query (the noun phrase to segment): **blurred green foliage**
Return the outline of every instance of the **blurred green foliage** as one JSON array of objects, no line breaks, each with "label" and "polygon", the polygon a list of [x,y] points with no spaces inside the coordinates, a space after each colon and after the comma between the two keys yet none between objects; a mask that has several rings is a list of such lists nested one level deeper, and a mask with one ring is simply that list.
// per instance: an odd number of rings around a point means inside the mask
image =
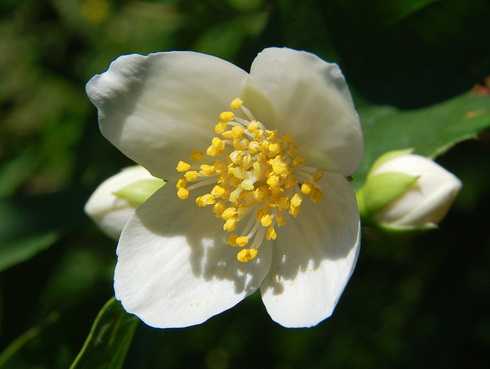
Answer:
[{"label": "blurred green foliage", "polygon": [[[489,127],[490,73],[490,6],[486,0],[402,0],[331,1],[311,0],[122,0],[7,0],[0,2],[0,232],[0,368],[67,368],[75,360],[101,307],[112,295],[112,272],[115,262],[115,242],[104,237],[83,214],[83,204],[99,182],[132,163],[104,140],[98,131],[96,111],[85,96],[84,85],[92,75],[105,71],[111,61],[121,54],[191,49],[219,56],[247,69],[258,51],[268,46],[284,46],[311,51],[328,60],[339,62],[356,94],[366,136],[366,157],[353,183],[358,187],[373,160],[386,149],[414,147],[426,155],[446,153],[437,160],[464,181],[464,190],[439,230],[412,238],[393,238],[365,228],[359,264],[332,318],[311,329],[286,330],[271,321],[256,295],[201,326],[180,330],[154,330],[139,323],[124,368],[327,368],[486,368],[490,346],[490,243],[488,228],[490,150]],[[115,301],[106,312],[123,315]],[[91,368],[108,368],[102,357],[100,364],[88,362]],[[92,348],[91,335],[85,347]]]}]

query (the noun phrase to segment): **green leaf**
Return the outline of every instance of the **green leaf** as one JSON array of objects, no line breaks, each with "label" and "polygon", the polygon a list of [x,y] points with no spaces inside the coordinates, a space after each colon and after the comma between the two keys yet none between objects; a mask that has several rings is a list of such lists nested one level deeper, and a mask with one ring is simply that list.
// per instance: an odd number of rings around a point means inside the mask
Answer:
[{"label": "green leaf", "polygon": [[380,7],[380,12],[383,16],[383,20],[385,24],[391,24],[399,22],[441,0],[400,0],[398,1],[385,1]]},{"label": "green leaf", "polygon": [[75,189],[71,191],[61,192],[52,194],[32,196],[22,196],[0,200],[0,272],[35,255],[39,252],[54,244],[62,233],[74,227],[86,219],[82,209],[88,195],[85,190]]},{"label": "green leaf", "polygon": [[0,169],[0,198],[5,198],[14,194],[16,189],[30,176],[31,176],[34,169],[38,164],[41,156],[38,150],[27,150],[17,157],[1,166]]},{"label": "green leaf", "polygon": [[489,68],[488,43],[490,36],[490,27],[483,26],[488,23],[488,0],[475,0],[463,2],[458,0],[371,0],[359,1],[331,0],[317,3],[324,16],[327,29],[336,48],[344,71],[350,84],[367,99],[375,103],[388,104],[406,108],[419,108],[451,98],[487,76]]},{"label": "green leaf", "polygon": [[14,369],[24,367],[31,367],[26,357],[25,357],[31,348],[35,345],[37,340],[43,339],[46,332],[55,323],[58,321],[59,317],[57,313],[51,313],[41,322],[24,333],[6,347],[4,351],[0,353],[0,369]]},{"label": "green leaf", "polygon": [[132,340],[139,321],[136,317],[125,312],[118,301],[112,297],[104,306],[99,313],[83,346],[80,352],[69,369],[118,369],[122,367],[129,347]]},{"label": "green leaf", "polygon": [[383,106],[360,108],[359,112],[364,131],[365,149],[363,161],[355,177],[363,180],[376,159],[388,151],[408,149],[413,149],[415,154],[433,158],[445,152],[459,142],[477,137],[482,132],[490,128],[490,97],[467,93],[442,103],[418,110],[406,111],[397,111],[396,109]]},{"label": "green leaf", "polygon": [[59,237],[59,232],[54,231],[41,234],[37,234],[32,236],[23,238],[0,246],[0,272],[10,267],[26,260],[27,260],[41,251],[49,247],[57,241]]},{"label": "green leaf", "polygon": [[133,183],[114,193],[117,196],[123,199],[127,200],[136,204],[141,205],[159,189],[166,183],[162,180],[154,179],[150,179],[148,180],[144,180]]}]

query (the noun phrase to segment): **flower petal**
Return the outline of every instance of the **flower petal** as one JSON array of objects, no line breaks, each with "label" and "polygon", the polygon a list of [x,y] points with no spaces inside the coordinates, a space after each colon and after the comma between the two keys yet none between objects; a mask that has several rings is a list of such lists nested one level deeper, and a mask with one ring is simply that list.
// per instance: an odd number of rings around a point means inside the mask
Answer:
[{"label": "flower petal", "polygon": [[115,272],[115,284],[116,298],[120,300],[127,311],[137,315],[148,325],[159,328],[184,327],[202,323],[209,318],[230,308],[257,289],[269,270],[271,258],[271,248],[262,248],[257,258],[247,263],[240,263],[236,257],[238,249],[225,244],[225,238],[229,234],[223,230],[222,221],[216,218],[209,208],[197,208],[190,198],[186,200],[179,200],[168,183],[138,209],[123,231],[117,250],[118,260]]},{"label": "flower petal", "polygon": [[148,169],[154,176],[165,179],[173,179],[178,178],[174,168],[179,160],[187,160],[193,150],[205,150],[214,132],[213,127],[219,119],[220,112],[229,108],[230,101],[241,94],[247,73],[226,61],[207,55],[190,52],[167,52],[143,56],[134,54],[120,57],[112,63],[108,71],[91,79],[86,88],[89,97],[99,110],[99,122],[102,134],[127,156]]},{"label": "flower petal", "polygon": [[114,239],[118,238],[127,221],[134,213],[137,205],[114,195],[114,193],[133,183],[143,180],[155,179],[146,169],[140,166],[127,167],[119,173],[109,178],[102,183],[91,196],[85,206],[84,210],[103,232]]},{"label": "flower petal", "polygon": [[[313,54],[289,49],[269,48],[260,53],[254,61],[251,68],[251,77],[259,89],[265,94],[275,107],[278,121],[274,122],[262,122],[268,125],[270,123],[282,131],[291,132],[297,140],[301,154],[306,157],[308,165],[347,176],[356,170],[362,155],[362,136],[358,116],[344,78],[338,66],[324,61]],[[260,107],[251,106],[253,112],[260,111]]]},{"label": "flower petal", "polygon": [[321,183],[324,196],[320,202],[314,204],[308,200],[303,202],[299,215],[295,218],[289,218],[284,226],[279,229],[278,237],[274,244],[273,257],[270,274],[261,285],[262,298],[272,319],[285,327],[309,327],[317,324],[331,315],[354,269],[359,251],[360,240],[359,235],[360,227],[358,210],[354,194],[348,182],[340,175],[327,173]]}]

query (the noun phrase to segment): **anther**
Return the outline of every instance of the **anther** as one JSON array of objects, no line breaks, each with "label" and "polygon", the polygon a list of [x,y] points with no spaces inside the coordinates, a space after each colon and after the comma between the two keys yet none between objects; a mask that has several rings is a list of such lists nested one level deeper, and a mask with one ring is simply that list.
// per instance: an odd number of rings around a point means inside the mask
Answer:
[{"label": "anther", "polygon": [[259,129],[259,125],[257,121],[252,121],[247,125],[247,129],[250,133],[254,133]]},{"label": "anther", "polygon": [[276,224],[279,226],[281,226],[285,224],[286,223],[286,219],[284,215],[280,213],[275,215]]},{"label": "anther", "polygon": [[242,247],[249,243],[249,238],[246,236],[240,236],[242,237],[237,237],[235,241],[237,245],[237,246]]},{"label": "anther", "polygon": [[315,188],[313,184],[306,182],[307,183],[303,183],[301,187],[301,192],[306,195],[309,195],[314,189]]},{"label": "anther", "polygon": [[314,189],[310,195],[311,200],[315,203],[320,201],[322,199],[323,195],[322,191],[320,189],[316,188],[314,188]]},{"label": "anther", "polygon": [[213,211],[217,217],[222,217],[223,212],[226,210],[226,205],[225,201],[221,200],[215,203],[213,207]]},{"label": "anther", "polygon": [[193,181],[197,179],[199,173],[196,171],[187,171],[184,175],[187,181]]},{"label": "anther", "polygon": [[229,218],[225,223],[223,227],[224,230],[228,231],[232,231],[236,228],[237,224],[237,222],[236,218]]},{"label": "anther", "polygon": [[234,113],[232,112],[225,111],[220,114],[220,118],[222,122],[226,122],[233,121],[235,117]]},{"label": "anther", "polygon": [[301,194],[299,193],[295,193],[293,197],[292,196],[291,201],[290,203],[291,207],[295,207],[296,208],[300,206],[302,202],[303,198]]},{"label": "anther", "polygon": [[239,98],[235,98],[230,104],[230,107],[235,110],[236,110],[243,104],[243,100]]},{"label": "anther", "polygon": [[293,161],[293,164],[295,167],[304,165],[305,164],[305,160],[303,156],[298,156],[300,157],[296,157]]},{"label": "anther", "polygon": [[238,139],[242,137],[244,131],[242,127],[238,126],[234,126],[231,131],[232,133],[232,137],[236,139]]},{"label": "anther", "polygon": [[257,255],[258,254],[258,250],[257,248],[254,248],[250,249],[245,249],[240,251],[237,255],[237,259],[241,262],[247,262],[254,259]]},{"label": "anther", "polygon": [[308,196],[313,203],[322,200],[323,194],[318,184],[323,175],[322,171],[304,166],[305,158],[296,155],[298,148],[290,132],[280,138],[278,130],[267,130],[243,104],[241,98],[236,98],[230,104],[231,110],[241,109],[242,116],[237,116],[231,111],[225,111],[220,114],[220,122],[215,125],[214,129],[217,135],[204,153],[195,149],[189,157],[192,162],[207,160],[211,157],[218,159],[208,164],[194,165],[181,161],[177,164],[177,171],[183,174],[176,184],[177,196],[181,199],[189,198],[189,191],[206,186],[213,187],[209,192],[196,198],[196,204],[200,207],[211,205],[215,215],[224,221],[223,229],[232,233],[241,221],[247,219],[240,234],[231,234],[226,241],[232,246],[243,247],[250,244],[250,248],[241,250],[237,255],[237,259],[243,263],[256,258],[260,246],[264,240],[275,240],[278,236],[276,228],[286,224],[286,211],[294,217],[298,216],[304,196]]},{"label": "anther", "polygon": [[232,207],[229,207],[222,212],[221,217],[225,220],[227,220],[233,217],[235,217],[236,213],[236,208]]},{"label": "anther", "polygon": [[189,190],[186,189],[181,187],[181,188],[178,189],[177,194],[178,198],[183,200],[188,198],[189,194]]},{"label": "anther", "polygon": [[185,188],[187,184],[187,180],[185,178],[181,178],[177,181],[176,186],[177,189],[181,188]]},{"label": "anther", "polygon": [[200,195],[197,199],[196,197],[196,202],[199,207],[203,207],[209,205],[215,204],[215,198],[210,194],[206,194],[201,196]]},{"label": "anther", "polygon": [[227,242],[227,243],[234,247],[238,246],[236,242],[236,241],[238,237],[238,235],[234,234],[232,234],[228,237]]},{"label": "anther", "polygon": [[211,176],[214,172],[215,171],[214,166],[205,164],[202,164],[200,167],[200,173],[204,175],[205,176]]},{"label": "anther", "polygon": [[178,172],[185,172],[189,170],[191,165],[183,161],[179,161],[176,168]]},{"label": "anther", "polygon": [[262,216],[260,220],[263,227],[269,227],[272,223],[272,219],[270,215],[271,214],[267,214],[263,216]]},{"label": "anther", "polygon": [[274,228],[273,227],[269,227],[266,232],[266,239],[269,240],[275,240],[277,238],[277,234]]},{"label": "anther", "polygon": [[216,185],[211,192],[211,196],[212,195],[216,198],[218,198],[222,196],[225,192],[225,189],[222,187],[218,185]]},{"label": "anther", "polygon": [[220,122],[215,125],[215,131],[217,134],[221,134],[226,131],[226,130],[228,126],[226,122]]},{"label": "anther", "polygon": [[320,181],[323,177],[324,176],[324,172],[320,170],[316,170],[313,175],[313,181],[316,183]]},{"label": "anther", "polygon": [[204,153],[200,151],[196,150],[194,152],[193,150],[191,157],[189,158],[193,161],[200,161],[204,160]]}]

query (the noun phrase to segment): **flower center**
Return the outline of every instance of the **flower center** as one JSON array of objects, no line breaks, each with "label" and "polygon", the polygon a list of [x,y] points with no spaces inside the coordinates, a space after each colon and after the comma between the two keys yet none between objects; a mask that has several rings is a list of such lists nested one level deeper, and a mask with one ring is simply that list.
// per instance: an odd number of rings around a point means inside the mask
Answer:
[{"label": "flower center", "polygon": [[[323,176],[322,171],[304,165],[306,160],[297,154],[297,147],[293,136],[289,133],[280,137],[277,130],[267,130],[243,104],[242,99],[236,98],[230,104],[231,110],[241,110],[247,118],[240,118],[230,111],[220,113],[220,121],[215,127],[216,135],[205,153],[195,150],[190,157],[190,162],[179,161],[176,170],[184,175],[177,181],[177,196],[181,199],[187,199],[190,191],[203,186],[215,184],[210,192],[196,198],[196,202],[199,207],[211,205],[216,216],[224,221],[223,229],[231,233],[226,242],[232,246],[244,248],[236,254],[239,261],[246,262],[255,258],[264,239],[274,241],[277,237],[276,228],[286,224],[286,212],[296,218],[305,196],[309,197],[313,202],[321,201],[322,193],[318,183]],[[239,234],[233,232],[242,221],[245,225]]]}]

